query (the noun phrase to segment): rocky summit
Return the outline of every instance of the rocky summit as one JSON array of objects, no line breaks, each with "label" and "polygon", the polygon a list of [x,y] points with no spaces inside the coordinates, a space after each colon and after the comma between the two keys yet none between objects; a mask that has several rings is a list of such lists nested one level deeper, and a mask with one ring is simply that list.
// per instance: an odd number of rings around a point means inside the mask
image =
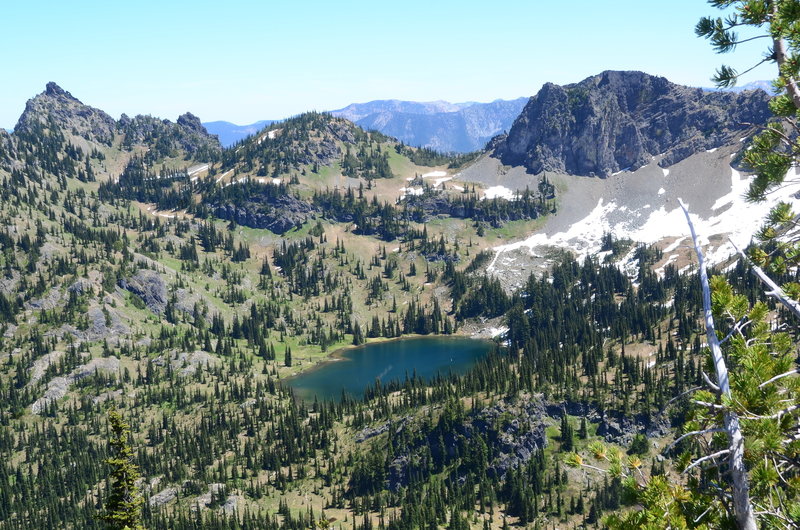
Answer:
[{"label": "rocky summit", "polygon": [[36,136],[42,128],[49,128],[58,127],[77,136],[100,144],[111,145],[116,129],[116,121],[108,114],[98,109],[86,105],[53,82],[49,82],[44,92],[29,100],[15,128],[15,133],[19,136]]},{"label": "rocky summit", "polygon": [[761,90],[739,92],[709,92],[672,83],[664,78],[633,71],[606,71],[575,84],[560,86],[547,82],[536,95],[532,97],[506,136],[494,139],[494,155],[507,165],[524,166],[533,174],[549,171],[579,175],[604,177],[624,169],[634,170],[647,164],[661,154],[660,166],[667,167],[697,152],[720,147],[740,138],[755,125],[764,124],[770,115],[768,107],[769,96]]}]

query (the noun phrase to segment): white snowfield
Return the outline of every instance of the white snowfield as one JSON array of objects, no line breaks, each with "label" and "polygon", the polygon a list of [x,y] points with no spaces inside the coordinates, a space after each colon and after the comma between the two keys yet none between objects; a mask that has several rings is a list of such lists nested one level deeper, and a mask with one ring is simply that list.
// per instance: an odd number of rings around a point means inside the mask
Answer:
[{"label": "white snowfield", "polygon": [[501,185],[496,185],[498,186],[493,186],[486,189],[482,198],[483,199],[504,198],[502,199],[513,200],[519,195],[514,191]]},{"label": "white snowfield", "polygon": [[[667,201],[664,197],[664,188],[660,188],[653,200],[658,200],[653,207],[649,203],[637,210],[620,215],[627,207],[600,198],[594,208],[582,219],[574,223],[566,230],[548,235],[543,232],[536,233],[523,240],[495,247],[495,256],[487,270],[496,272],[508,267],[514,258],[503,259],[503,254],[520,249],[529,251],[530,255],[537,256],[536,247],[561,247],[573,250],[580,259],[598,252],[601,247],[601,238],[606,233],[610,233],[618,239],[627,238],[637,242],[652,244],[673,238],[679,238],[664,249],[664,256],[672,260],[669,254],[688,242],[687,238],[689,231],[684,214],[676,200]],[[703,218],[693,212],[691,201],[687,203],[700,242],[704,247],[708,261],[712,264],[721,263],[736,252],[729,238],[740,248],[746,247],[770,210],[779,202],[789,202],[797,212],[800,208],[800,199],[793,196],[800,190],[800,171],[792,168],[786,179],[787,185],[768,195],[767,200],[761,203],[748,203],[743,199],[752,179],[731,168],[730,191],[714,202],[709,216]],[[673,190],[679,198],[681,190]],[[664,169],[665,179],[669,172]]]},{"label": "white snowfield", "polygon": [[433,179],[433,187],[436,188],[442,184],[442,183],[453,179],[453,176],[447,176],[447,171],[431,171],[420,176],[424,179],[428,178]]},{"label": "white snowfield", "polygon": [[263,135],[258,139],[257,144],[261,144],[265,139],[275,139],[278,131],[276,130],[271,130],[266,133],[268,134]]},{"label": "white snowfield", "polygon": [[398,190],[404,195],[402,196],[411,195],[422,195],[424,191],[422,187],[417,188],[413,187],[403,187]]}]

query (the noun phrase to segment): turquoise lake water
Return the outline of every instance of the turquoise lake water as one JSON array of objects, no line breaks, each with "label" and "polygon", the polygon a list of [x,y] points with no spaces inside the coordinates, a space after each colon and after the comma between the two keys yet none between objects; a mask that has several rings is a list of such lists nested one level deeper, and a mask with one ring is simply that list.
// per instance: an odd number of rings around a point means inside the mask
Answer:
[{"label": "turquoise lake water", "polygon": [[492,350],[493,342],[462,337],[450,337],[437,336],[403,339],[369,344],[335,353],[330,360],[286,381],[294,390],[296,396],[306,401],[313,401],[315,396],[320,400],[339,399],[343,390],[354,397],[361,398],[365,387],[372,384],[379,378],[383,385],[393,381],[401,382],[415,374],[428,380],[438,374],[462,374]]}]

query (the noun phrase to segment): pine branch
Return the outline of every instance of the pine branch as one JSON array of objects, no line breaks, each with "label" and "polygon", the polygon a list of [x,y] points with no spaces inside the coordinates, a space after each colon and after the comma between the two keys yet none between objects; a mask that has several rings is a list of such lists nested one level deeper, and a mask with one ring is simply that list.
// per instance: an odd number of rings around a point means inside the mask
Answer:
[{"label": "pine branch", "polygon": [[706,461],[711,460],[715,460],[720,457],[728,454],[731,452],[730,449],[725,449],[715,453],[702,457],[691,464],[682,472],[686,473],[695,467]]},{"label": "pine branch", "polygon": [[714,393],[719,394],[721,391],[720,387],[711,381],[709,376],[704,372],[706,371],[701,371],[701,374],[705,382]]},{"label": "pine branch", "polygon": [[723,432],[726,430],[722,428],[709,428],[711,429],[699,430],[693,431],[685,433],[670,444],[662,451],[662,454],[666,453],[683,440],[691,436]]},{"label": "pine branch", "polygon": [[800,373],[800,369],[795,369],[776,376],[760,384],[758,388],[762,388],[765,386],[782,378],[796,374]]},{"label": "pine branch", "polygon": [[775,283],[761,268],[750,260],[746,255],[733,241],[729,239],[734,248],[750,265],[755,275],[772,290],[764,293],[776,299],[788,309],[797,317],[800,318],[800,303],[789,298],[782,288]]}]

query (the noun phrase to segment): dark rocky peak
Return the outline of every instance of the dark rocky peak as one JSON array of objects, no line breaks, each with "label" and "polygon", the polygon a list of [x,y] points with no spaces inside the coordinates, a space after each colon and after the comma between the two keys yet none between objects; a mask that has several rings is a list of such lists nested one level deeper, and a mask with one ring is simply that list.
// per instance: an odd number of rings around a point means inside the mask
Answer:
[{"label": "dark rocky peak", "polygon": [[663,78],[641,72],[607,71],[574,84],[561,86],[546,82],[537,95],[530,99],[506,137],[493,141],[494,153],[505,164],[525,166],[531,173],[550,171],[591,176],[605,176],[624,169],[635,169],[647,164],[656,156],[662,155],[660,165],[667,167],[699,151],[720,147],[734,142],[752,127],[766,122],[770,115],[768,107],[769,96],[762,91],[708,93],[700,89],[674,84]]},{"label": "dark rocky peak", "polygon": [[54,127],[58,128],[63,135],[80,137],[86,140],[108,145],[112,143],[116,126],[115,120],[103,111],[86,105],[53,82],[48,82],[44,92],[30,99],[14,130],[15,135],[22,138],[40,134],[45,130]]},{"label": "dark rocky peak", "polygon": [[124,147],[131,147],[137,145],[144,145],[149,147],[157,158],[180,156],[188,156],[206,161],[215,160],[219,155],[221,148],[217,136],[209,134],[202,125],[199,118],[190,113],[186,113],[178,118],[177,123],[160,119],[147,115],[138,115],[133,118],[123,114],[117,124],[124,136],[123,143]]},{"label": "dark rocky peak", "polygon": [[47,83],[45,93],[46,95],[55,97],[59,96],[63,96],[71,99],[75,99],[69,92],[65,91],[58,85],[53,81]]},{"label": "dark rocky peak", "polygon": [[202,124],[200,119],[196,116],[189,112],[188,112],[178,117],[177,124],[183,128],[198,134],[208,135],[208,132]]}]

